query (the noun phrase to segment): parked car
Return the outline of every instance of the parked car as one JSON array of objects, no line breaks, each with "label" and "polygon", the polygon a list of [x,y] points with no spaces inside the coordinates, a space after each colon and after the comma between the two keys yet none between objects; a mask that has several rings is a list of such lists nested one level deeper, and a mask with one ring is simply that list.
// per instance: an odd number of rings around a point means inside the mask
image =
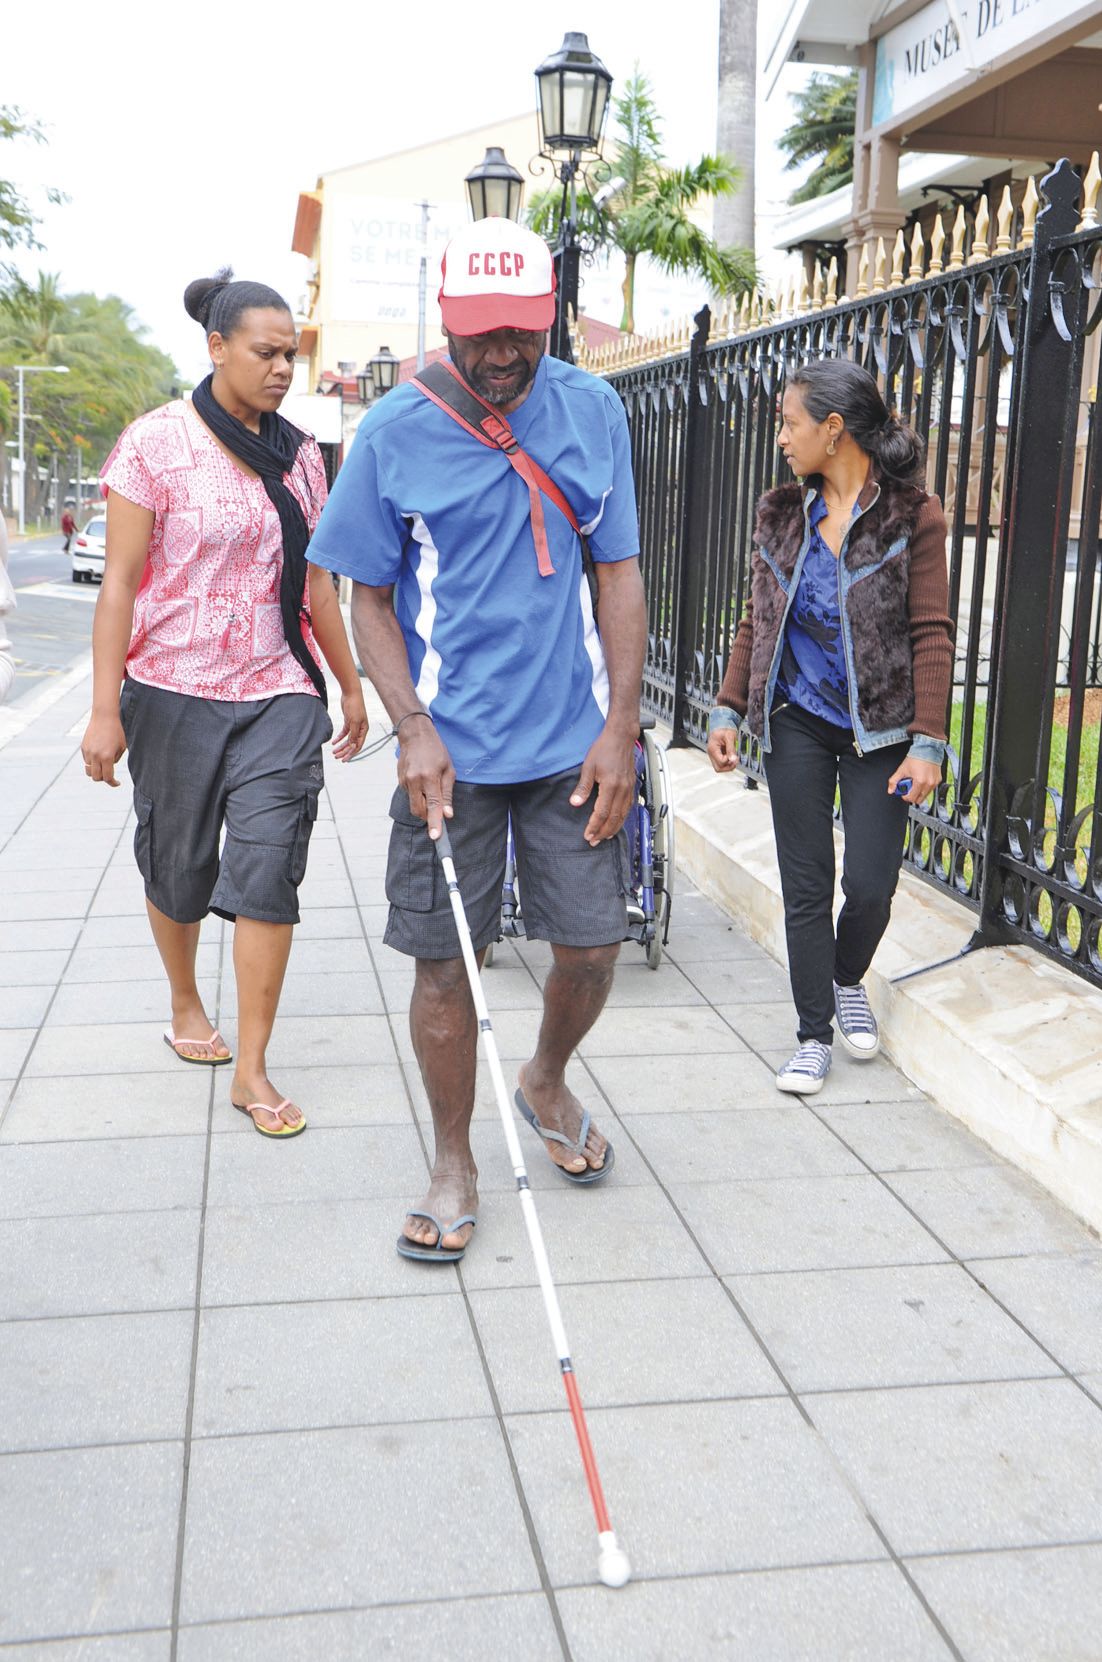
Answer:
[{"label": "parked car", "polygon": [[73,541],[71,549],[72,582],[83,582],[102,581],[105,561],[106,519],[103,510],[99,510],[85,525]]}]

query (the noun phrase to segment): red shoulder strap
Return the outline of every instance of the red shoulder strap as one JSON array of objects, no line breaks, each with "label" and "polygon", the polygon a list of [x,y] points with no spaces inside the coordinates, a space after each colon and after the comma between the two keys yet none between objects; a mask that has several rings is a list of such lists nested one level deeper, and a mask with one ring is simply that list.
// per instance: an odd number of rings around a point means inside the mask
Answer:
[{"label": "red shoulder strap", "polygon": [[522,449],[505,418],[472,390],[448,361],[439,360],[418,373],[412,380],[419,390],[481,443],[500,450],[526,485],[529,493],[530,516],[540,576],[554,575],[540,493],[555,505],[580,536],[580,525],[566,497],[535,460]]}]

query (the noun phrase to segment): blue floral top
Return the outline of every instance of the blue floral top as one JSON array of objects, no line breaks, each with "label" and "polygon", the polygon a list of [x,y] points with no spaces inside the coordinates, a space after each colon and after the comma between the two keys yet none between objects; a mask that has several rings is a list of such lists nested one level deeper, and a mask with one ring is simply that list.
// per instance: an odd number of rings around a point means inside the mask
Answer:
[{"label": "blue floral top", "polygon": [[795,596],[789,611],[777,681],[778,696],[829,722],[848,728],[852,726],[848,698],[848,680],[839,607],[838,560],[817,529],[828,509],[821,492],[811,505],[809,517],[811,537]]}]

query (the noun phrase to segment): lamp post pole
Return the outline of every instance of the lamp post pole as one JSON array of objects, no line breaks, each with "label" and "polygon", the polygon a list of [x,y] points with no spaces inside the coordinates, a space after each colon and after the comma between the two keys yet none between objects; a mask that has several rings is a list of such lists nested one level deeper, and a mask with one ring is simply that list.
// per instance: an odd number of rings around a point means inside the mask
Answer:
[{"label": "lamp post pole", "polygon": [[573,362],[570,334],[571,319],[577,317],[581,252],[577,232],[577,174],[583,169],[583,155],[598,156],[613,78],[599,58],[590,50],[585,33],[567,31],[562,46],[536,69],[541,156],[552,161],[563,187],[558,244],[554,251],[557,285],[556,311],[549,346],[552,355],[564,361]]},{"label": "lamp post pole", "polygon": [[18,513],[18,533],[23,536],[25,529],[26,483],[25,446],[24,379],[25,374],[42,373],[69,373],[68,366],[28,366],[16,365],[18,397],[18,451],[20,478]]}]

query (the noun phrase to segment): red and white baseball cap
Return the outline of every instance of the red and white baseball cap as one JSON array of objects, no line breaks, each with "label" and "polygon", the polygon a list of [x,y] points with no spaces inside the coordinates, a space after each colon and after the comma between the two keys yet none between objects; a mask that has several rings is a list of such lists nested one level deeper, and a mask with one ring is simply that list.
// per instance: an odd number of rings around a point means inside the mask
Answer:
[{"label": "red and white baseball cap", "polygon": [[555,316],[555,277],[550,250],[545,242],[532,231],[505,217],[491,217],[475,221],[456,234],[448,244],[442,260],[442,285],[438,296],[445,331],[458,336],[473,336],[501,328],[549,330]]}]

